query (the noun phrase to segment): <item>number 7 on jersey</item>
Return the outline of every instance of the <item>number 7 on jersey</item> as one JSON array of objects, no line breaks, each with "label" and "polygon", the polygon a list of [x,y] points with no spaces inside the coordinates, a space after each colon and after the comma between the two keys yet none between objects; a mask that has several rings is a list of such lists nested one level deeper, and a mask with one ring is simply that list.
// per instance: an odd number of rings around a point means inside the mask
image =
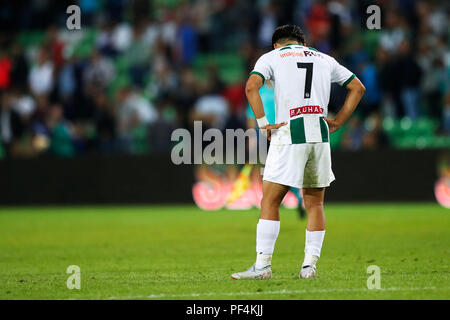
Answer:
[{"label": "number 7 on jersey", "polygon": [[297,65],[298,68],[302,68],[306,69],[305,89],[304,92],[304,98],[310,98],[311,92],[312,81],[313,71],[313,63],[302,63],[298,62]]}]

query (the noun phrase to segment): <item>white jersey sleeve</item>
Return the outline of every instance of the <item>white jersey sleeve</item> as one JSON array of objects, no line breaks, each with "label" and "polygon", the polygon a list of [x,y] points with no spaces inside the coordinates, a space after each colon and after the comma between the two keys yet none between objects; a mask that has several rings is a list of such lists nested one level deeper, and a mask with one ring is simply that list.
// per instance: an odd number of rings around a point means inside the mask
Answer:
[{"label": "white jersey sleeve", "polygon": [[270,62],[270,58],[268,54],[263,54],[257,61],[253,70],[250,74],[256,74],[262,77],[263,81],[268,80],[273,80],[273,69]]},{"label": "white jersey sleeve", "polygon": [[346,68],[340,64],[333,58],[331,56],[331,82],[333,83],[337,83],[340,85],[345,87],[354,77],[355,79],[355,74],[354,74]]}]

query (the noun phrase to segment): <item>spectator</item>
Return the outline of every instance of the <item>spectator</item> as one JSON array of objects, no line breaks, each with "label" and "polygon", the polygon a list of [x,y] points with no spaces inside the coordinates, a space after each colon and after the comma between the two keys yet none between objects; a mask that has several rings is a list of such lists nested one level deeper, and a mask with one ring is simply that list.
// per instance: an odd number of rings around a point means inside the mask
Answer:
[{"label": "spectator", "polygon": [[443,110],[443,128],[446,135],[450,136],[450,91],[447,93],[445,97],[445,104]]},{"label": "spectator", "polygon": [[99,9],[100,5],[99,0],[80,0],[79,2],[80,8],[83,13],[83,23],[84,23],[89,26],[92,25],[95,19],[95,15],[96,13]]},{"label": "spectator", "polygon": [[363,144],[363,140],[366,133],[360,121],[357,117],[353,117],[349,119],[348,128],[345,132],[343,139],[343,146],[345,150],[356,151],[362,148]]},{"label": "spectator", "polygon": [[22,48],[17,41],[12,44],[11,51],[11,81],[17,89],[17,87],[24,89],[27,87],[27,79],[29,71],[28,61],[26,59]]},{"label": "spectator", "polygon": [[382,118],[380,114],[376,113],[372,113],[366,120],[366,124],[367,132],[363,138],[363,147],[366,149],[373,150],[380,149],[384,149],[390,146],[390,142],[388,137],[386,133],[382,129]]},{"label": "spectator", "polygon": [[389,60],[389,56],[388,52],[384,49],[380,47],[376,52],[377,81],[377,84],[380,88],[382,92],[381,103],[381,110],[385,116],[395,118],[397,114],[396,111],[396,104],[399,104],[400,98],[398,83],[398,80],[396,80],[396,74],[393,62]]},{"label": "spectator", "polygon": [[189,65],[193,62],[195,57],[197,53],[197,34],[190,21],[186,19],[179,29],[180,56],[180,62],[185,65]]},{"label": "spectator", "polygon": [[30,88],[33,94],[38,95],[49,95],[53,88],[54,82],[54,68],[53,64],[49,58],[48,53],[45,48],[41,48],[38,53],[38,57],[36,63],[32,67],[29,74],[29,82]]},{"label": "spectator", "polygon": [[195,121],[195,120],[203,122],[204,127],[211,128],[217,128],[221,130],[225,129],[225,124],[229,113],[228,110],[228,104],[224,97],[220,95],[217,91],[211,91],[200,97],[195,104],[194,109],[191,115],[191,120]]},{"label": "spectator", "polygon": [[63,116],[63,109],[61,105],[56,104],[50,108],[46,122],[47,127],[50,134],[51,142],[49,150],[51,154],[61,157],[70,157],[75,154],[75,150],[72,137],[70,124],[66,122]]},{"label": "spectator", "polygon": [[188,127],[188,120],[190,120],[186,116],[194,105],[197,98],[198,85],[192,68],[186,67],[181,70],[180,75],[180,83],[179,88],[175,97],[176,100],[175,103],[178,107],[179,114],[182,119],[180,119],[184,127]]},{"label": "spectator", "polygon": [[9,88],[10,87],[11,79],[11,74],[12,64],[11,59],[7,56],[5,51],[1,49],[0,50],[0,90],[4,90]]},{"label": "spectator", "polygon": [[99,28],[99,33],[96,39],[96,46],[101,54],[110,57],[115,57],[117,54],[116,48],[114,47],[113,38],[113,23],[110,21],[104,21]]},{"label": "spectator", "polygon": [[67,61],[62,67],[59,73],[58,78],[58,82],[59,96],[64,102],[69,101],[73,98],[77,89],[77,84],[76,71],[75,60],[72,58]]},{"label": "spectator", "polygon": [[22,119],[31,119],[31,118],[34,113],[36,109],[36,103],[33,97],[27,93],[28,92],[23,89],[20,88],[14,91],[15,97],[15,99],[13,105],[13,110],[19,114]]},{"label": "spectator", "polygon": [[364,84],[366,88],[366,93],[361,103],[360,109],[364,115],[367,115],[374,111],[378,111],[380,107],[381,97],[381,93],[380,89],[378,85],[378,76],[376,67],[374,63],[368,61],[361,64],[361,75],[360,79]]},{"label": "spectator", "polygon": [[155,57],[155,59],[153,66],[154,78],[153,76],[152,81],[150,84],[150,91],[153,92],[153,95],[156,99],[162,96],[173,93],[178,90],[178,82],[177,75],[174,71],[171,66],[165,58],[161,56]]},{"label": "spectator", "polygon": [[45,39],[46,47],[49,49],[50,55],[52,58],[53,64],[56,70],[60,70],[58,69],[61,68],[64,63],[63,51],[64,49],[64,44],[59,38],[57,26],[53,25],[48,28],[46,36],[46,41]]},{"label": "spectator", "polygon": [[93,118],[95,125],[96,136],[96,140],[95,144],[98,149],[101,153],[105,153],[109,154],[114,152],[116,147],[115,144],[116,133],[114,113],[106,95],[100,91],[94,97],[94,109]]},{"label": "spectator", "polygon": [[151,47],[144,39],[144,26],[141,22],[134,30],[133,36],[133,40],[131,44],[124,54],[124,56],[131,63],[130,70],[130,74],[134,85],[143,88],[145,83],[146,78],[149,71]]},{"label": "spectator", "polygon": [[170,151],[171,143],[171,134],[176,128],[178,121],[178,116],[177,111],[174,106],[174,101],[170,96],[166,96],[161,98],[158,105],[159,120],[149,125],[149,139],[152,152],[166,152]]},{"label": "spectator", "polygon": [[131,41],[133,37],[133,33],[132,29],[128,23],[122,22],[124,23],[119,23],[115,20],[114,23],[112,34],[112,41],[113,47],[115,51],[121,53],[127,50],[131,44]]},{"label": "spectator", "polygon": [[[428,121],[411,121],[411,128],[439,121],[438,131],[425,133],[434,136],[449,132],[449,87],[450,53],[448,45],[448,4],[441,1],[383,1],[378,3],[382,8],[382,30],[367,30],[365,26],[367,1],[344,0],[268,1],[206,1],[152,1],[81,1],[83,28],[77,33],[65,29],[65,1],[39,1],[27,6],[3,4],[0,37],[0,94],[5,92],[9,107],[2,110],[6,140],[18,130],[7,129],[9,124],[15,128],[22,127],[22,133],[17,140],[22,147],[20,152],[7,152],[14,155],[30,155],[48,150],[50,139],[55,135],[51,153],[61,155],[95,152],[105,153],[136,152],[137,139],[140,152],[165,152],[170,148],[169,131],[178,126],[189,128],[194,120],[204,120],[204,127],[245,128],[243,105],[247,105],[243,92],[246,73],[252,69],[257,58],[271,48],[271,37],[274,27],[281,23],[295,23],[306,29],[308,46],[330,54],[353,70],[366,86],[366,95],[357,111],[366,121],[364,126],[356,119],[334,137],[337,146],[350,150],[382,148],[389,143],[393,129],[387,137],[380,123],[387,117],[396,126],[404,115],[416,120],[424,116],[432,118]],[[329,112],[336,112],[344,102],[346,89],[333,84]],[[409,133],[403,135],[406,143],[399,143],[401,138],[392,139],[393,145],[407,146],[410,140]],[[55,141],[63,141],[63,151],[54,151]],[[438,138],[435,142],[438,147],[447,140]],[[430,147],[435,145],[430,137]]]},{"label": "spectator", "polygon": [[395,54],[399,46],[402,41],[406,40],[406,35],[404,29],[404,21],[402,17],[398,15],[396,11],[392,8],[388,10],[387,9],[384,25],[381,31],[380,42],[380,46],[385,50],[391,54]]},{"label": "spectator", "polygon": [[404,40],[399,46],[399,57],[397,62],[399,70],[398,71],[401,76],[401,97],[405,115],[412,119],[416,119],[420,116],[419,101],[419,89],[422,77],[422,71],[411,51],[410,44]]},{"label": "spectator", "polygon": [[13,108],[13,97],[11,93],[5,92],[1,95],[0,116],[0,136],[2,145],[4,150],[7,155],[9,155],[15,143],[21,137],[23,133],[23,126],[21,121],[20,116]]},{"label": "spectator", "polygon": [[118,106],[116,113],[117,128],[120,141],[121,149],[127,152],[132,152],[133,148],[133,132],[140,127],[144,127],[154,122],[158,119],[158,115],[152,104],[145,98],[141,94],[137,89],[133,89],[130,87],[124,87],[119,92]]},{"label": "spectator", "polygon": [[107,57],[102,56],[98,50],[94,50],[91,55],[89,62],[84,71],[83,78],[85,85],[85,89],[87,93],[88,93],[95,88],[100,88],[105,89],[109,84],[112,80],[115,74],[114,67],[111,62]]},{"label": "spectator", "polygon": [[420,47],[419,63],[422,70],[427,70],[423,75],[421,81],[421,87],[424,98],[425,105],[428,115],[435,117],[441,117],[441,106],[444,93],[441,87],[442,83],[446,83],[447,78],[445,67],[443,60],[443,52],[442,54],[435,48],[431,48],[429,44],[421,43],[419,49]]},{"label": "spectator", "polygon": [[272,44],[272,35],[273,31],[277,26],[276,12],[276,8],[275,3],[271,2],[264,6],[261,13],[261,21],[260,26],[258,32],[258,38],[260,46],[265,48],[269,48]]}]

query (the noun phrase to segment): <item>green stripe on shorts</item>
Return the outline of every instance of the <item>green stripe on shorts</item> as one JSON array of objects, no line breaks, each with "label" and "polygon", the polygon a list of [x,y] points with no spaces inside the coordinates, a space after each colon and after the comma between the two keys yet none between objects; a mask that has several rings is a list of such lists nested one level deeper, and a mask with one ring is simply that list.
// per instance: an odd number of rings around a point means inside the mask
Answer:
[{"label": "green stripe on shorts", "polygon": [[323,117],[321,117],[320,120],[320,125],[322,140],[322,142],[329,142],[329,134],[328,130],[327,125]]},{"label": "green stripe on shorts", "polygon": [[292,143],[295,144],[306,143],[305,132],[304,125],[304,121],[303,117],[299,117],[290,121],[290,125],[291,139]]}]

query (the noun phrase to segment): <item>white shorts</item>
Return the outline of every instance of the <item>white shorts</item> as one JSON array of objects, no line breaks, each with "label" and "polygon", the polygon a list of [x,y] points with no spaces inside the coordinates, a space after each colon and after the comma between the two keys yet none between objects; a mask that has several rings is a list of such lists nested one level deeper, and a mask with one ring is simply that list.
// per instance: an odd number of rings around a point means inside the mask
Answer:
[{"label": "white shorts", "polygon": [[263,180],[298,188],[317,188],[328,187],[335,178],[331,166],[331,153],[329,143],[307,143],[297,144],[275,145],[271,144],[269,150],[264,170]]}]

